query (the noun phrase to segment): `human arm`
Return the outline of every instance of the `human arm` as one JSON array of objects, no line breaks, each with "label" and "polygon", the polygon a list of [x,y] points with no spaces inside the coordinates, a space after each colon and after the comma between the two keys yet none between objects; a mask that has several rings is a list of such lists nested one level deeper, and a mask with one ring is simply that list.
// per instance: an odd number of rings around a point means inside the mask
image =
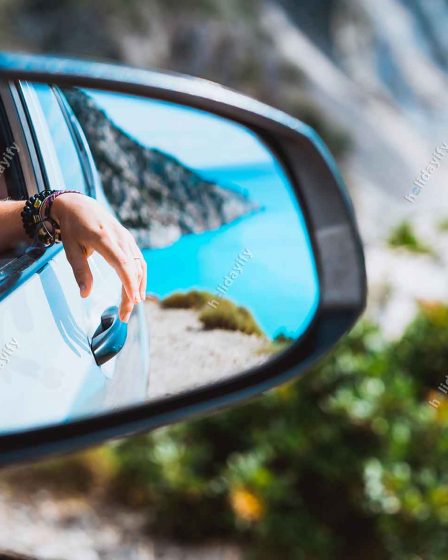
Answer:
[{"label": "human arm", "polygon": [[0,253],[11,249],[21,243],[25,243],[29,240],[22,225],[21,212],[23,210],[25,202],[23,201],[15,201],[8,200],[0,202]]},{"label": "human arm", "polygon": [[[128,321],[134,305],[145,299],[146,285],[146,263],[133,237],[117,220],[92,198],[78,193],[67,193],[56,198],[51,208],[51,216],[60,226],[62,240],[68,261],[72,267],[82,297],[86,297],[90,294],[93,284],[93,278],[87,259],[95,251],[102,255],[117,273],[122,283],[122,298],[120,308],[120,320]],[[0,205],[0,251],[9,249],[21,242],[26,242],[27,238],[22,225],[21,214],[25,202],[3,201]]]}]

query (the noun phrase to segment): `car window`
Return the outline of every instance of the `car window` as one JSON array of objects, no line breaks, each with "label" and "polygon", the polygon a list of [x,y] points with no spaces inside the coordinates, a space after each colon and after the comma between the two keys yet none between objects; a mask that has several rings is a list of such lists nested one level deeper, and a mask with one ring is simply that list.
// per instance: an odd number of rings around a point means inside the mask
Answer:
[{"label": "car window", "polygon": [[[4,100],[2,95],[0,95],[0,200],[11,199],[19,199],[24,198],[24,194],[26,189],[20,163],[20,153],[23,147],[22,142],[13,134],[4,104]],[[4,88],[0,88],[2,94]]]},{"label": "car window", "polygon": [[[39,182],[25,184],[22,179],[22,191],[16,189],[11,196],[10,181],[13,165],[2,177],[1,168],[1,161],[3,150],[8,148],[11,142],[11,135],[3,135],[0,116],[0,200],[6,198],[24,199],[37,190],[45,188],[58,189],[74,189],[85,193],[88,192],[85,174],[71,130],[54,90],[51,86],[26,82],[18,82],[10,86],[16,93],[11,110],[17,109],[17,113],[22,113],[19,118],[21,127],[27,130],[26,145],[18,143],[22,146],[20,155],[33,151],[34,157],[32,164],[34,172],[40,174]],[[37,256],[24,250],[22,245],[14,249],[0,254],[0,298],[15,288],[30,270]],[[16,165],[20,166],[18,156]]]},{"label": "car window", "polygon": [[4,200],[8,198],[9,196],[6,181],[3,174],[1,174],[0,177],[0,200]]},{"label": "car window", "polygon": [[[18,134],[17,127],[13,130],[12,122],[14,116],[11,112],[11,95],[10,84],[0,82],[0,203],[5,200],[19,200],[27,198],[26,185],[23,173],[22,165],[24,158],[28,157],[26,147],[23,140],[23,136]],[[0,252],[0,293],[5,281],[3,270],[5,266],[10,264],[14,260],[23,253],[23,247],[16,247],[18,248]],[[9,102],[9,111],[6,107],[7,97]]]},{"label": "car window", "polygon": [[42,163],[47,177],[48,187],[54,189],[74,189],[83,192],[87,192],[87,184],[85,175],[78,151],[68,124],[55,93],[52,87],[46,84],[28,83],[21,83],[22,91],[33,128],[36,140],[40,150]]}]

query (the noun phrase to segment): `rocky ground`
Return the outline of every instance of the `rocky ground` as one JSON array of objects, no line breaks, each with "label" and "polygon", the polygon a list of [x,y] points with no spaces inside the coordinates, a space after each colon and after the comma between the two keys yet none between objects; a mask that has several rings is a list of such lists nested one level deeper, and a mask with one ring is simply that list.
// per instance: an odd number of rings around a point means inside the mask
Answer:
[{"label": "rocky ground", "polygon": [[264,362],[270,357],[265,351],[268,343],[263,337],[219,329],[204,330],[196,311],[188,309],[162,309],[157,302],[149,301],[146,305],[150,336],[150,373],[149,398],[153,399],[175,393],[230,377]]},{"label": "rocky ground", "polygon": [[115,507],[107,507],[102,503],[76,497],[58,497],[45,490],[31,490],[27,488],[26,492],[1,484],[0,489],[0,557],[3,558],[2,551],[13,551],[17,553],[30,555],[38,560],[239,560],[241,556],[235,547],[220,545],[202,547],[185,547],[152,539],[144,530],[144,519],[141,515]]}]

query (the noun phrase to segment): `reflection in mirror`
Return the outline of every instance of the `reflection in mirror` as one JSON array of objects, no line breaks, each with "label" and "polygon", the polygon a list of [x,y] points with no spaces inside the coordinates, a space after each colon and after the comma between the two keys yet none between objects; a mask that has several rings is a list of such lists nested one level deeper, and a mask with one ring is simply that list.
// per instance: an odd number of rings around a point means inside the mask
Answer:
[{"label": "reflection in mirror", "polygon": [[[131,318],[126,345],[121,352],[104,366],[84,365],[92,358],[83,346],[90,340],[105,308],[119,300],[119,284],[113,279],[108,266],[96,255],[91,259],[95,282],[93,295],[84,301],[59,285],[65,272],[64,264],[56,265],[47,284],[45,274],[36,295],[44,318],[46,301],[59,330],[60,344],[69,346],[63,365],[54,360],[32,375],[52,375],[53,382],[31,395],[25,385],[15,392],[13,382],[2,386],[2,398],[16,399],[26,393],[27,413],[0,420],[10,428],[37,426],[161,398],[232,377],[269,360],[303,334],[315,315],[319,298],[319,283],[310,239],[302,210],[283,167],[273,153],[250,129],[207,112],[170,103],[113,93],[74,88],[62,90],[44,85],[22,84],[24,102],[30,105],[31,122],[34,112],[41,142],[55,147],[51,153],[52,167],[61,184],[95,194],[99,202],[108,206],[137,239],[148,265],[147,300]],[[71,373],[72,359],[79,373],[81,360],[86,373],[77,383]],[[71,133],[70,138],[63,138],[61,113]],[[12,367],[15,352],[19,358],[20,341],[16,338],[17,350],[12,352],[7,365]],[[32,369],[34,364],[22,360],[20,367]],[[141,317],[146,320],[148,333],[142,328]],[[7,310],[8,297],[0,304]],[[149,345],[149,361],[143,357]],[[70,334],[75,330],[81,344]],[[78,151],[76,159],[70,150]]]}]

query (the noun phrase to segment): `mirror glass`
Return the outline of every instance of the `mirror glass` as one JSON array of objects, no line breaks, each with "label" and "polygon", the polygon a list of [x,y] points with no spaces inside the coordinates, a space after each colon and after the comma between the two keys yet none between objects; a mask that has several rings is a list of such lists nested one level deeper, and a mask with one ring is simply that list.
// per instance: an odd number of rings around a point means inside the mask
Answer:
[{"label": "mirror glass", "polygon": [[137,306],[130,320],[126,344],[117,355],[99,368],[92,358],[91,343],[104,310],[120,301],[120,284],[114,272],[98,254],[89,258],[94,280],[92,296],[82,301],[63,251],[57,254],[42,271],[15,285],[16,262],[25,255],[1,255],[0,278],[14,287],[1,302],[2,359],[0,365],[0,430],[25,429],[99,413],[176,394],[240,374],[271,359],[302,335],[315,315],[319,298],[319,281],[306,221],[287,174],[277,156],[254,132],[234,122],[194,108],[129,95],[77,88],[64,89],[44,84],[22,83],[3,85],[3,105],[10,110],[16,88],[26,113],[25,127],[33,132],[30,136],[17,132],[15,165],[27,170],[33,163],[32,155],[37,153],[41,171],[50,188],[76,189],[96,197],[99,203],[107,207],[136,238],[148,265],[147,301]]}]

